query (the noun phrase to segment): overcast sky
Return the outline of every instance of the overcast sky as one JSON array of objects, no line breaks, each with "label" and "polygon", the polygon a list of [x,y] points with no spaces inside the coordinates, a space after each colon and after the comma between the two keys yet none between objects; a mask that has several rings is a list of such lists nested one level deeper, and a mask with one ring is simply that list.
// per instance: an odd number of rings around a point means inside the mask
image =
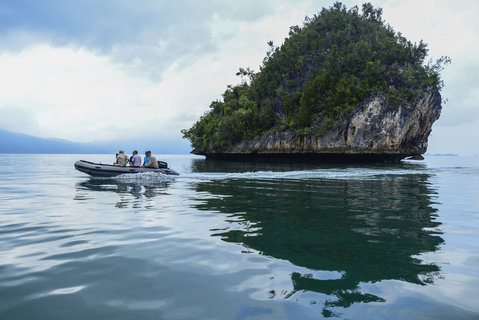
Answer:
[{"label": "overcast sky", "polygon": [[[257,71],[267,50],[267,42],[272,39],[277,46],[282,43],[292,25],[301,25],[305,16],[312,16],[324,7],[330,7],[334,1],[241,0],[179,1],[59,0],[0,0],[0,128],[47,138],[55,137],[84,142],[156,136],[183,144],[188,152],[188,142],[181,139],[180,129],[188,128],[207,110],[211,101],[221,98],[226,86],[241,81],[234,75],[240,67],[249,67]],[[434,59],[447,54],[453,61],[442,73],[445,84],[442,94],[448,101],[443,107],[441,118],[434,125],[429,141],[429,153],[479,154],[479,18],[479,1],[386,0],[369,2],[383,9],[383,18],[413,43],[422,39],[429,45],[430,57]],[[362,1],[342,1],[348,6],[361,5]]]}]

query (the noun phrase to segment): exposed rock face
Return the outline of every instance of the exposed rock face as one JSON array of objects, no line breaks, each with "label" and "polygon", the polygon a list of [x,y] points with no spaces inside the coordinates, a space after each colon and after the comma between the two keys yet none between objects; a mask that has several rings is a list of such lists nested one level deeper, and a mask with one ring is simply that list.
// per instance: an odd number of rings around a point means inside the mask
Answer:
[{"label": "exposed rock face", "polygon": [[254,160],[282,159],[286,160],[303,159],[384,161],[395,162],[409,156],[418,155],[426,152],[427,146],[427,141],[433,123],[439,118],[441,110],[441,96],[437,90],[427,92],[417,103],[408,105],[404,104],[398,107],[390,105],[383,96],[376,96],[364,101],[358,110],[347,118],[342,120],[339,125],[320,136],[312,134],[306,135],[299,135],[292,131],[271,131],[266,134],[248,141],[241,142],[225,149],[194,150],[193,153],[204,155],[208,158],[219,159],[235,159],[248,158]]}]

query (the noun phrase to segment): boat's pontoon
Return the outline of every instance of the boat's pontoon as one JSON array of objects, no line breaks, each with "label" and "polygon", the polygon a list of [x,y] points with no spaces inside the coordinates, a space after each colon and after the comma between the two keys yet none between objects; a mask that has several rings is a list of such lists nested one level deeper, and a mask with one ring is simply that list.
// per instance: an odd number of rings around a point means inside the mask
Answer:
[{"label": "boat's pontoon", "polygon": [[162,161],[158,161],[159,169],[149,168],[135,167],[131,167],[127,166],[123,167],[115,165],[101,164],[91,162],[83,160],[78,160],[74,165],[76,169],[80,171],[88,174],[92,176],[109,177],[117,176],[123,174],[130,174],[145,173],[149,172],[158,173],[169,175],[179,175],[177,172],[169,168],[167,163]]}]

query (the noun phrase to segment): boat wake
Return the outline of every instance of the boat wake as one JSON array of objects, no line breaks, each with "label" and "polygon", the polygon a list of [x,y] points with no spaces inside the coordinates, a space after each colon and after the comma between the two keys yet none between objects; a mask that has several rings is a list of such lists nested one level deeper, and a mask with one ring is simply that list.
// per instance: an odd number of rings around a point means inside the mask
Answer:
[{"label": "boat wake", "polygon": [[132,174],[123,174],[115,177],[103,178],[95,177],[95,179],[109,179],[125,184],[145,184],[152,185],[172,181],[213,181],[243,179],[248,180],[319,180],[323,179],[332,180],[380,180],[394,178],[406,178],[415,175],[433,174],[431,170],[415,168],[354,168],[350,167],[348,168],[332,168],[308,170],[278,171],[258,171],[236,172],[197,172],[183,173],[179,176],[169,175],[160,173],[148,172]]},{"label": "boat wake", "polygon": [[387,170],[383,169],[349,168],[344,169],[322,169],[312,170],[290,171],[279,172],[273,171],[239,172],[241,173],[225,173],[209,172],[182,174],[179,179],[200,180],[213,180],[242,179],[271,180],[304,180],[317,179],[352,180],[356,179],[361,180],[367,179],[369,180],[382,179],[390,177],[405,177],[418,174],[431,174],[426,170],[394,169]]},{"label": "boat wake", "polygon": [[109,178],[123,183],[134,183],[149,184],[153,184],[158,182],[173,181],[178,176],[169,175],[161,173],[149,172],[145,172],[141,173],[129,174],[124,174]]}]

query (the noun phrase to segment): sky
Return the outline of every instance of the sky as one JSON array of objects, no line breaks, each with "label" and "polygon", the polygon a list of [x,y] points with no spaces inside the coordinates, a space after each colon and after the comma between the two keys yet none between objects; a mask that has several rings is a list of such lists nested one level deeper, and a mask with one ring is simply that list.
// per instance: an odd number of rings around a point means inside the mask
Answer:
[{"label": "sky", "polygon": [[[189,142],[183,139],[180,130],[191,126],[208,108],[212,101],[220,99],[227,85],[241,82],[235,74],[241,66],[258,71],[268,48],[267,42],[271,40],[279,47],[293,25],[301,25],[306,16],[312,16],[324,7],[330,7],[334,1],[290,0],[204,0],[200,1],[186,0],[171,1],[157,0],[132,1],[122,0],[0,0],[0,128],[45,138],[60,138],[78,142],[88,142],[158,137],[183,146],[186,153],[190,151]],[[434,125],[429,141],[428,153],[455,153],[463,155],[479,154],[479,18],[479,1],[465,0],[454,2],[443,0],[383,0],[370,2],[375,6],[383,8],[383,19],[412,42],[426,41],[431,59],[448,56],[453,60],[441,74],[445,84],[442,94],[444,100],[441,118]],[[363,1],[342,1],[347,7],[360,6]]]}]

